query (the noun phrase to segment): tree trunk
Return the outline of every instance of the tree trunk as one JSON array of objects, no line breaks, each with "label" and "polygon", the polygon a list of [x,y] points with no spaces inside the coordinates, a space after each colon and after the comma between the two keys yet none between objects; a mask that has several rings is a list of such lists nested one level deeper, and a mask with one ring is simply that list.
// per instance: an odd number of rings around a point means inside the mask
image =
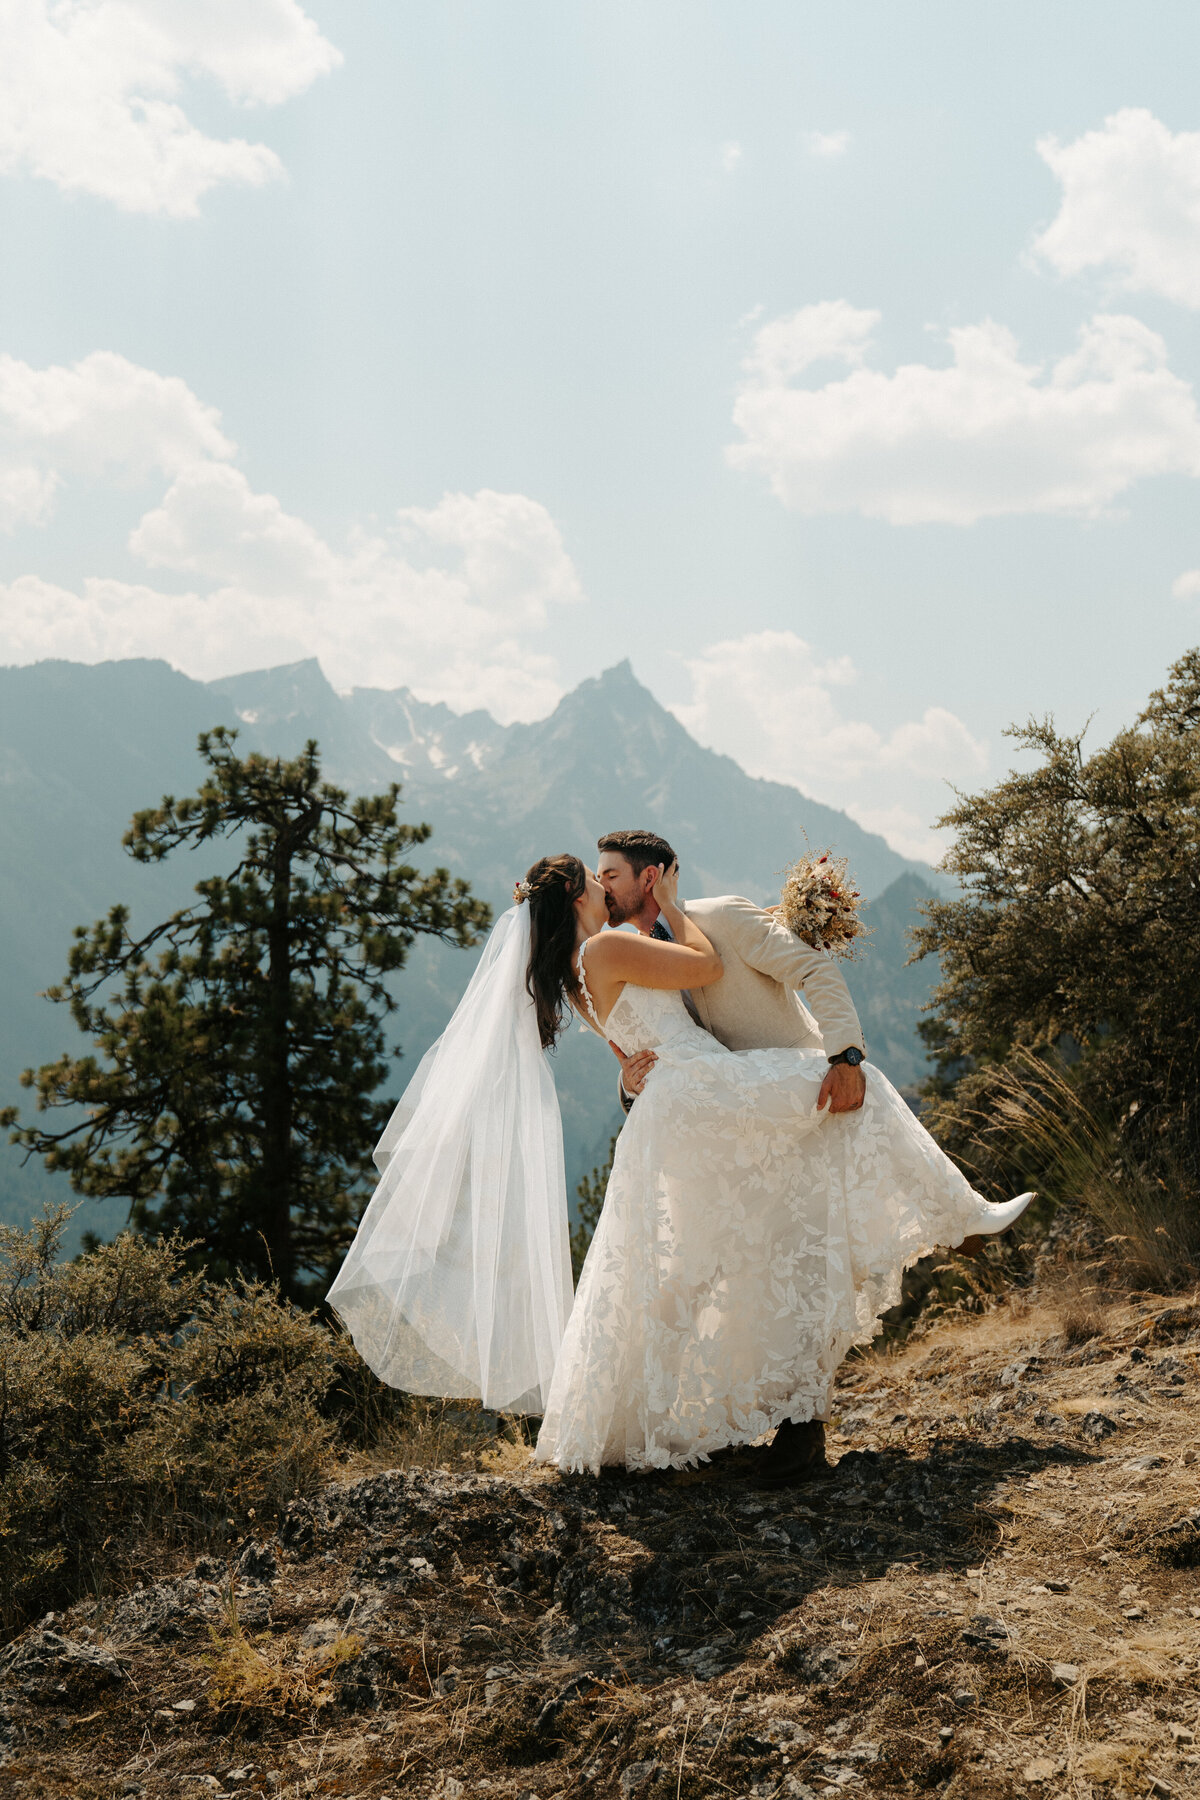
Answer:
[{"label": "tree trunk", "polygon": [[293,1099],[289,1061],[289,1022],[291,991],[290,876],[294,839],[290,827],[280,829],[274,848],[271,873],[271,906],[267,928],[268,959],[262,1090],[263,1146],[261,1227],[273,1273],[285,1294],[294,1293],[295,1277],[291,1220]]}]

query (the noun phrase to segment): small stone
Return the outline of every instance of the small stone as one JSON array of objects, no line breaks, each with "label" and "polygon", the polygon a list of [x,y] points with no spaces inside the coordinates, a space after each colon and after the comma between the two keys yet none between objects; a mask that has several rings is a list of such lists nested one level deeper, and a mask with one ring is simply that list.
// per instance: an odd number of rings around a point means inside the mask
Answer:
[{"label": "small stone", "polygon": [[337,1641],[343,1634],[342,1626],[337,1619],[327,1616],[312,1621],[303,1631],[300,1641],[301,1649],[321,1649]]},{"label": "small stone", "polygon": [[488,1667],[485,1672],[484,1705],[489,1708],[496,1705],[503,1697],[514,1674],[512,1664],[503,1663]]},{"label": "small stone", "polygon": [[1139,1604],[1123,1610],[1123,1616],[1130,1621],[1138,1621],[1147,1618],[1147,1609]]},{"label": "small stone", "polygon": [[225,1778],[228,1783],[242,1783],[250,1780],[255,1771],[253,1765],[246,1765],[241,1767],[231,1768],[227,1773]]},{"label": "small stone", "polygon": [[1156,1797],[1156,1800],[1169,1800],[1173,1790],[1164,1780],[1158,1777],[1151,1777],[1147,1791],[1147,1795]]},{"label": "small stone", "polygon": [[1123,1465],[1126,1471],[1137,1472],[1154,1470],[1165,1466],[1167,1461],[1165,1456],[1155,1453],[1149,1453],[1133,1460]]},{"label": "small stone", "polygon": [[1179,1724],[1171,1724],[1169,1728],[1175,1744],[1192,1744],[1195,1740],[1195,1734],[1193,1728]]},{"label": "small stone", "polygon": [[1062,1768],[1062,1761],[1049,1757],[1040,1757],[1031,1760],[1023,1769],[1023,1778],[1034,1783],[1043,1783],[1053,1778]]},{"label": "small stone", "polygon": [[968,1710],[977,1704],[977,1694],[966,1687],[955,1692],[953,1696],[953,1704],[961,1710]]},{"label": "small stone", "polygon": [[1085,1415],[1081,1423],[1080,1430],[1084,1436],[1094,1440],[1099,1440],[1116,1432],[1119,1428],[1116,1422],[1110,1417],[1098,1411],[1092,1411]]},{"label": "small stone", "polygon": [[915,1672],[921,1673],[927,1671],[929,1665],[926,1659],[921,1655],[917,1655],[914,1660],[913,1667]]},{"label": "small stone", "polygon": [[1071,1592],[1071,1585],[1069,1581],[1061,1579],[1047,1579],[1044,1584],[1047,1591],[1056,1594],[1065,1594]]},{"label": "small stone", "polygon": [[272,1583],[278,1579],[279,1569],[277,1557],[268,1546],[248,1539],[237,1562],[237,1574],[244,1579],[267,1583]]},{"label": "small stone", "polygon": [[103,1645],[66,1637],[51,1628],[41,1628],[9,1644],[0,1654],[0,1673],[30,1696],[43,1697],[67,1693],[68,1685],[88,1687],[118,1683],[126,1679],[125,1669],[112,1650]]},{"label": "small stone", "polygon": [[620,1791],[625,1800],[638,1793],[650,1783],[661,1768],[660,1762],[653,1760],[631,1763],[622,1771],[619,1782]]},{"label": "small stone", "polygon": [[197,1703],[194,1699],[184,1699],[172,1703],[174,1711],[186,1714],[195,1711]]},{"label": "small stone", "polygon": [[1078,1681],[1080,1672],[1079,1667],[1065,1662],[1052,1662],[1049,1666],[1051,1678],[1060,1686],[1072,1686]]},{"label": "small stone", "polygon": [[954,1728],[950,1726],[944,1726],[939,1729],[939,1738],[944,1745],[948,1743],[954,1738]]}]

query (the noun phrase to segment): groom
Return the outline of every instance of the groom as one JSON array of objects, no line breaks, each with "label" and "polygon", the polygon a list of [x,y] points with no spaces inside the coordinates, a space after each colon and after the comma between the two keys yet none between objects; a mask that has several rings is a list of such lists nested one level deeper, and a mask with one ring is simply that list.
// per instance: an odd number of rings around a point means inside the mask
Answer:
[{"label": "groom", "polygon": [[[802,942],[772,914],[737,896],[677,902],[702,930],[722,958],[724,973],[715,984],[683,997],[695,1020],[729,1049],[794,1048],[825,1050],[829,1065],[817,1102],[835,1114],[859,1110],[865,1097],[864,1042],[857,1014],[844,980],[832,957]],[[644,935],[670,937],[652,893],[658,874],[678,861],[668,841],[646,830],[610,832],[598,840],[597,876],[605,889],[611,927],[631,923]],[[824,1420],[781,1424],[764,1459],[763,1480],[782,1485],[812,1477],[826,1468]],[[655,1059],[652,1051],[621,1060],[620,1096],[623,1109],[630,1110]]]}]

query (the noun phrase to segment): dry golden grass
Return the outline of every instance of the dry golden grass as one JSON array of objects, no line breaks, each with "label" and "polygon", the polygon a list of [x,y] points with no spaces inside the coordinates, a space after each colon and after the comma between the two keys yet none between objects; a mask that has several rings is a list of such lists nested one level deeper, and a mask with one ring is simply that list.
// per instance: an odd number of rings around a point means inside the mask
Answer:
[{"label": "dry golden grass", "polygon": [[336,1693],[331,1677],[339,1665],[351,1661],[362,1652],[362,1639],[349,1633],[318,1649],[307,1653],[267,1631],[248,1638],[239,1620],[235,1591],[231,1585],[227,1601],[224,1629],[212,1632],[213,1646],[208,1694],[213,1706],[223,1712],[230,1711],[237,1715],[260,1714],[309,1718],[334,1703]]},{"label": "dry golden grass", "polygon": [[980,1146],[991,1147],[1003,1165],[1006,1153],[1019,1147],[1023,1165],[1042,1171],[1029,1182],[1057,1200],[1076,1204],[1094,1221],[1117,1256],[1125,1283],[1140,1282],[1168,1292],[1182,1281],[1193,1280],[1200,1269],[1200,1226],[1193,1183],[1184,1168],[1168,1158],[1157,1168],[1129,1160],[1119,1126],[1091,1109],[1064,1068],[1029,1052],[1019,1052],[989,1087],[984,1110],[977,1115],[976,1133]]},{"label": "dry golden grass", "polygon": [[354,1479],[379,1470],[441,1469],[451,1473],[479,1471],[500,1475],[522,1467],[528,1462],[529,1444],[519,1422],[500,1417],[472,1401],[449,1401],[409,1396],[401,1417],[380,1430],[368,1448],[355,1452],[347,1459],[342,1479]]}]

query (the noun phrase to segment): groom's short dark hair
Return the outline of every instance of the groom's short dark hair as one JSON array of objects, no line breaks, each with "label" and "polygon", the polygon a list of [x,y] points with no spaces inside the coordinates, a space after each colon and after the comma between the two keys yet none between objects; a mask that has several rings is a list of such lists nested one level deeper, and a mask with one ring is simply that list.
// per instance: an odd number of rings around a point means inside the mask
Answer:
[{"label": "groom's short dark hair", "polygon": [[677,860],[675,852],[664,838],[646,830],[626,830],[607,833],[598,840],[597,850],[618,853],[629,862],[635,875],[640,875],[647,867],[660,865],[668,870]]}]

